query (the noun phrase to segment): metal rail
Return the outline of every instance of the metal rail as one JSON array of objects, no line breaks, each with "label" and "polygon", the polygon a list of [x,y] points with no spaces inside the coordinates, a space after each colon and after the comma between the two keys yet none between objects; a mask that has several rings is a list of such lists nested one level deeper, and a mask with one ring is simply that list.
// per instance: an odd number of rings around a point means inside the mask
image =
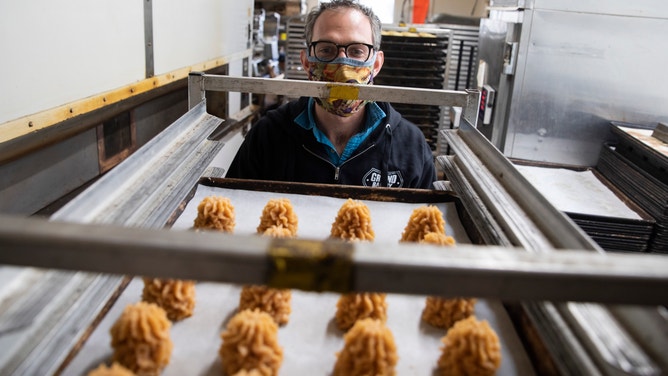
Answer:
[{"label": "metal rail", "polygon": [[[665,304],[668,287],[668,258],[661,256],[636,257],[626,254],[601,254],[585,251],[562,251],[536,254],[503,247],[461,245],[448,249],[429,245],[386,243],[351,243],[302,239],[287,240],[248,235],[233,235],[204,231],[135,228],[50,221],[42,219],[0,216],[0,263],[121,274],[126,274],[235,283],[252,283],[319,291],[374,291],[426,295],[490,297],[515,301],[581,301],[636,304]],[[271,267],[279,258],[284,268]],[[341,275],[350,277],[333,283]]]},{"label": "metal rail", "polygon": [[458,91],[390,86],[349,84],[350,83],[335,83],[281,79],[269,79],[215,75],[193,72],[189,78],[189,102],[191,107],[202,101],[206,91],[222,91],[260,93],[296,97],[305,96],[325,98],[372,100],[400,103],[462,107],[462,118],[474,126],[477,121],[478,107],[480,99],[480,90],[472,90]]},{"label": "metal rail", "polygon": [[[52,221],[6,217],[0,218],[0,262],[16,264],[110,273],[111,283],[92,284],[86,290],[90,296],[106,295],[113,291],[99,287],[119,285],[115,274],[140,274],[244,283],[262,282],[279,283],[282,275],[271,265],[277,255],[275,241],[258,237],[159,230],[206,165],[208,158],[223,145],[205,139],[221,121],[203,111],[205,94],[209,90],[267,93],[294,96],[317,96],[459,106],[463,107],[461,132],[476,132],[479,91],[453,92],[437,90],[216,76],[193,72],[189,79],[189,103],[192,110],[165,134],[113,170],[55,215]],[[639,304],[661,304],[666,288],[665,260],[632,255],[608,255],[581,251],[532,254],[503,248],[462,246],[459,251],[445,252],[426,246],[394,244],[362,244],[333,246],[331,242],[309,242],[310,246],[297,242],[284,249],[313,247],[326,257],[343,257],[343,266],[350,277],[332,288],[426,294],[448,294],[528,300],[619,302]],[[62,327],[49,339],[30,343],[59,343],[58,349],[50,348],[35,354],[26,344],[0,373],[22,370],[29,374],[50,374],[71,346],[67,339],[79,337],[80,329],[92,320],[90,314],[63,311],[58,320],[45,324],[44,330],[52,330],[48,325]],[[550,302],[526,305],[536,321],[544,317],[543,333],[560,328],[571,337],[570,327],[556,325],[564,316],[572,327],[578,327],[577,320]],[[520,211],[534,212],[541,202],[535,201],[527,206],[513,204],[502,210],[494,209],[494,196],[478,192],[493,213],[511,217]],[[474,174],[464,179],[493,189],[504,177],[496,174],[481,181]],[[653,365],[640,356],[614,352],[623,361],[654,369]],[[515,227],[528,229],[527,242],[538,251],[546,251],[546,241],[535,242],[530,227],[520,223]],[[493,159],[502,156],[483,150],[479,162],[503,170],[508,166],[493,163]],[[317,270],[303,274],[308,281],[336,272],[318,265]],[[564,339],[554,332],[555,346],[579,345],[574,339]],[[458,141],[477,149],[488,149],[465,135]],[[295,257],[290,260],[299,265],[313,265],[313,257]],[[575,229],[575,242],[564,249],[587,248],[587,242],[578,243],[579,235]],[[574,355],[566,355],[566,361],[588,362],[584,353],[579,359]],[[540,216],[522,216],[521,220],[545,222]],[[519,190],[516,185],[499,184],[513,193]],[[510,203],[521,195],[504,196]],[[305,284],[307,288],[326,289],[322,286]],[[478,163],[470,159],[459,167]],[[568,224],[555,232],[569,231]],[[593,338],[602,332],[598,331],[585,337]],[[63,325],[62,320],[79,323]],[[227,246],[219,250],[221,239]],[[583,370],[577,365],[568,370]],[[516,179],[512,174],[505,179]]]},{"label": "metal rail", "polygon": [[[208,139],[217,127],[224,125],[222,120],[205,112],[205,92],[214,90],[293,95],[329,95],[347,98],[351,96],[361,99],[392,100],[415,103],[450,102],[445,104],[462,105],[468,120],[476,124],[479,92],[450,92],[434,90],[307,82],[222,76],[194,73],[189,76],[189,103],[190,111],[56,213],[52,220],[152,228],[162,227],[187,195],[210,162],[232,135],[224,135],[221,140],[213,141]],[[64,280],[58,290],[62,292],[59,300],[43,295],[39,299],[49,299],[50,320],[37,321],[27,316],[12,322],[3,322],[17,335],[0,337],[0,346],[9,349],[0,360],[0,374],[52,374],[101,309],[100,304],[104,304],[120,287],[123,279],[117,275],[97,275],[84,272],[67,272],[50,269],[47,274]],[[66,249],[59,249],[40,261],[21,263],[27,265],[57,268],[59,260],[67,254]],[[21,254],[29,246],[30,240],[24,236],[22,245],[15,244],[13,255]],[[125,262],[126,271],[114,270],[120,274],[131,273],[133,262]],[[39,344],[40,348],[55,343],[59,346],[38,351],[32,351]],[[34,311],[30,305],[26,303],[26,311]],[[9,248],[2,247],[2,254],[9,252]],[[161,258],[161,263],[169,264],[167,259]],[[0,315],[0,320],[6,320],[6,315]],[[110,240],[113,245],[119,240]]]},{"label": "metal rail", "polygon": [[[203,172],[224,144],[206,139],[224,121],[206,113],[205,103],[202,102],[99,180],[52,216],[56,220],[156,228],[163,226]],[[49,270],[45,276],[61,281],[58,287],[59,295],[54,297],[46,290],[30,290],[31,298],[50,302],[44,311],[49,311],[48,320],[37,320],[36,314],[19,317],[0,317],[5,327],[21,335],[0,337],[0,345],[8,349],[8,360],[0,363],[0,374],[53,374],[57,368],[110,298],[116,293],[123,282],[122,275],[99,275],[76,271]],[[55,343],[59,345],[39,352],[33,349]],[[30,302],[18,301],[29,312],[33,311]],[[57,259],[59,255],[51,253],[49,260]],[[13,253],[20,253],[23,247],[19,245]],[[39,263],[46,268],[53,268],[49,264]],[[9,252],[9,248],[2,247],[2,253]],[[38,266],[28,262],[25,266]],[[14,217],[11,221],[21,220]]]},{"label": "metal rail", "polygon": [[[442,131],[454,151],[454,156],[441,156],[437,158],[464,201],[470,203],[469,210],[483,214],[489,212],[494,213],[488,220],[496,227],[501,227],[510,238],[512,244],[520,247],[531,253],[560,253],[562,249],[577,249],[593,253],[604,253],[601,249],[565,215],[552,206],[512,165],[497,149],[474,128],[467,124],[463,124],[457,131]],[[533,320],[535,327],[554,356],[560,360],[558,365],[564,374],[580,373],[585,374],[613,374],[621,370],[633,374],[653,375],[659,373],[659,367],[627,331],[629,326],[636,331],[638,326],[646,325],[650,321],[637,322],[627,321],[625,326],[616,320],[615,305],[610,307],[593,304],[550,302],[527,302],[522,304]],[[652,317],[657,307],[642,307],[642,315],[639,311],[637,316]],[[571,350],[582,346],[589,348],[586,352]],[[658,326],[655,331],[660,333],[668,322],[664,320],[663,326]],[[508,239],[500,238],[496,244],[504,244]],[[630,257],[641,259],[647,255],[636,255]],[[645,340],[651,347],[655,340]],[[598,368],[591,368],[594,362]],[[610,286],[612,292],[617,288]]]}]

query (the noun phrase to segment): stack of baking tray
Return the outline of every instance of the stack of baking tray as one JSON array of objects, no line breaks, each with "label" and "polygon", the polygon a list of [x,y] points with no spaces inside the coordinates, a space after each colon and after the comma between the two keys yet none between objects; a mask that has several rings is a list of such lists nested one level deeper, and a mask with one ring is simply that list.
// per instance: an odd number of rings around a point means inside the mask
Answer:
[{"label": "stack of baking tray", "polygon": [[[382,85],[425,88],[432,89],[445,89],[448,81],[448,59],[452,34],[451,30],[418,28],[394,27],[385,27],[382,37],[381,49],[384,53],[385,58],[382,70],[374,80],[375,84]],[[447,109],[441,106],[392,103],[394,107],[406,118],[416,124],[422,131],[432,150],[436,151],[438,143],[438,133],[444,122]]]},{"label": "stack of baking tray", "polygon": [[306,44],[304,36],[305,24],[305,15],[289,17],[286,22],[286,33],[287,35],[285,51],[286,56],[285,65],[285,78],[305,80],[307,79],[307,74],[304,70],[301,64],[300,55],[301,51],[306,48]]},{"label": "stack of baking tray", "polygon": [[564,212],[604,250],[614,252],[647,252],[654,227],[654,220],[650,215],[628,198],[600,173],[596,169],[541,165],[534,162],[516,161],[516,167],[556,208]]},{"label": "stack of baking tray", "polygon": [[656,222],[654,232],[648,248],[650,252],[668,253],[668,173],[668,144],[652,137],[652,129],[647,127],[632,124],[613,122],[612,127],[613,133],[618,136],[617,144],[607,144],[603,146],[597,166],[597,169],[625,194],[654,218]]},{"label": "stack of baking tray", "polygon": [[[448,81],[446,88],[450,90],[462,90],[466,89],[477,88],[478,50],[479,26],[472,26],[447,23],[449,24],[437,24],[439,28],[452,30],[452,34],[451,52],[449,56],[450,65]],[[440,154],[447,154],[447,144],[443,138],[439,138],[437,149]],[[447,129],[459,124],[456,122],[449,121],[443,126]],[[451,113],[450,107],[446,107],[447,114]]]},{"label": "stack of baking tray", "polygon": [[600,246],[606,251],[615,252],[644,252],[649,250],[649,244],[653,229],[654,222],[650,219],[637,219],[618,218],[577,213],[566,213],[571,219],[595,241]]},{"label": "stack of baking tray", "polygon": [[452,43],[450,59],[451,70],[447,88],[453,90],[459,90],[468,89],[476,87],[476,79],[477,69],[479,26],[472,26],[453,24],[438,24],[440,28],[448,29],[453,31]]}]

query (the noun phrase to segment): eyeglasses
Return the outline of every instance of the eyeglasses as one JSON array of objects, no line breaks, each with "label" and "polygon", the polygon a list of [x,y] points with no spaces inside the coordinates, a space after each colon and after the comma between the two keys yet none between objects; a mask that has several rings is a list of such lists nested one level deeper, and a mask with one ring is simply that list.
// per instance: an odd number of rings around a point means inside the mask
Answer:
[{"label": "eyeglasses", "polygon": [[362,43],[353,43],[346,45],[339,45],[335,43],[327,41],[315,41],[310,44],[310,47],[313,51],[314,56],[321,62],[330,62],[336,59],[341,48],[343,47],[346,57],[364,62],[368,60],[374,47],[370,44]]}]

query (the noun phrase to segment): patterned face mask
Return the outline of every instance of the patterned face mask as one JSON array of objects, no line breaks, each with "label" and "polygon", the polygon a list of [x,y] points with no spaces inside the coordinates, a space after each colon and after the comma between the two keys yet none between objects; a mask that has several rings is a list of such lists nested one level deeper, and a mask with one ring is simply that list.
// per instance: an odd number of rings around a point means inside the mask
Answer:
[{"label": "patterned face mask", "polygon": [[[372,84],[373,80],[373,65],[375,61],[375,55],[365,62],[348,58],[341,57],[327,63],[319,61],[313,56],[308,56],[308,78],[313,81],[332,82],[367,84]],[[316,102],[329,112],[342,117],[350,116],[356,113],[366,105],[370,101],[362,100],[327,99],[315,98]]]}]

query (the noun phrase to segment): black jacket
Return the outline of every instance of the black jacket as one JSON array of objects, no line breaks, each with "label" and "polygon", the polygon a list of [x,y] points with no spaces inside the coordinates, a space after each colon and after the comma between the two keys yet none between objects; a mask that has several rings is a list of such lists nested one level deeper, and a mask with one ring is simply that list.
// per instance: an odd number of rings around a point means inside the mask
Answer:
[{"label": "black jacket", "polygon": [[324,146],[315,139],[312,130],[306,130],[293,121],[306,108],[309,98],[300,98],[269,112],[251,128],[232,163],[225,177],[266,180],[371,186],[383,186],[409,188],[432,188],[432,183],[436,179],[433,155],[423,134],[417,126],[402,117],[389,103],[377,102],[381,109],[388,115],[358,148],[350,158],[337,168],[329,161]]}]

